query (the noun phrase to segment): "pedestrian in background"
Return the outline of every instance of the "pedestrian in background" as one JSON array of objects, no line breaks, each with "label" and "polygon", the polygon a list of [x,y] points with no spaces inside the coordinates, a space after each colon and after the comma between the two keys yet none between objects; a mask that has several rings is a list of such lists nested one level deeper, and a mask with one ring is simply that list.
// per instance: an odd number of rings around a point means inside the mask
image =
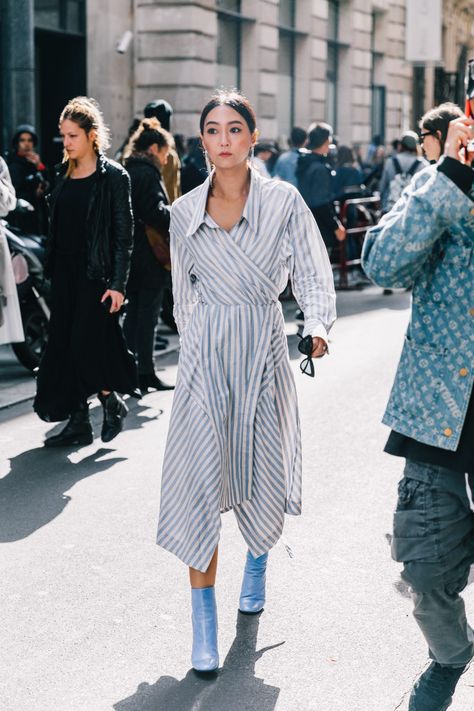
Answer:
[{"label": "pedestrian in background", "polygon": [[41,419],[50,422],[69,420],[62,432],[45,440],[45,446],[82,445],[92,443],[93,433],[87,399],[96,392],[103,407],[102,441],[109,442],[121,431],[128,408],[119,393],[137,394],[137,376],[134,358],[127,349],[120,325],[118,315],[123,303],[130,265],[133,231],[129,176],[123,167],[107,159],[104,152],[109,145],[108,131],[97,103],[88,97],[77,97],[67,104],[60,116],[59,125],[64,147],[64,160],[58,171],[56,185],[49,197],[50,227],[46,249],[45,273],[51,278],[52,292],[51,316],[48,343],[39,367],[34,408]]},{"label": "pedestrian in background", "polygon": [[388,212],[395,204],[401,196],[403,191],[409,184],[414,174],[427,166],[427,162],[420,155],[420,145],[418,135],[413,131],[407,131],[401,136],[400,143],[400,149],[398,153],[387,158],[384,167],[379,187],[383,212]]},{"label": "pedestrian in background", "polygon": [[307,132],[303,129],[295,126],[291,131],[289,142],[290,150],[283,152],[278,158],[275,165],[274,173],[274,177],[284,180],[297,187],[296,169],[301,150],[303,149],[307,139]]},{"label": "pedestrian in background", "polygon": [[[167,165],[163,166],[161,171],[164,184],[167,192],[168,198],[171,204],[182,194],[181,185],[181,163],[173,141],[169,149]],[[165,99],[158,99],[147,104],[144,109],[144,114],[145,118],[156,118],[160,123],[161,127],[170,133],[171,131],[171,123],[173,112],[172,106]],[[166,288],[163,296],[162,313],[163,319],[170,327],[174,326],[172,315],[173,304],[171,288]],[[155,347],[159,350],[165,349],[169,343],[168,339],[163,337],[157,333],[155,339]]]},{"label": "pedestrian in background", "polygon": [[124,164],[131,178],[132,202],[134,221],[134,236],[130,275],[126,290],[128,300],[124,325],[124,333],[129,348],[136,355],[140,390],[145,393],[148,388],[167,390],[173,387],[164,384],[155,373],[153,354],[154,350],[154,336],[160,310],[164,289],[170,286],[169,234],[170,208],[166,189],[162,181],[161,168],[167,164],[169,151],[172,144],[172,136],[161,127],[157,119],[151,118],[142,120],[136,132],[132,136],[126,153],[130,155]]},{"label": "pedestrian in background", "polygon": [[182,162],[181,177],[181,181],[182,193],[185,194],[204,182],[208,174],[204,156],[204,152],[199,137],[189,137],[187,143],[187,153]]},{"label": "pedestrian in background", "polygon": [[341,241],[345,239],[345,230],[337,216],[334,204],[334,183],[335,173],[326,161],[333,134],[332,128],[327,124],[321,123],[316,125],[309,131],[307,146],[309,153],[299,155],[296,174],[298,183],[298,188],[303,198],[313,214],[327,248],[331,253],[336,240]]},{"label": "pedestrian in background", "polygon": [[8,166],[12,182],[18,199],[27,200],[35,211],[24,211],[15,213],[9,216],[9,221],[23,231],[30,234],[39,234],[43,232],[44,222],[43,216],[44,208],[43,197],[48,185],[46,167],[36,151],[38,140],[35,128],[27,123],[18,126],[12,139],[12,152],[8,159]]},{"label": "pedestrian in background", "polygon": [[158,544],[178,556],[189,567],[192,596],[193,641],[192,666],[198,671],[211,671],[219,667],[215,586],[221,512],[233,509],[248,550],[238,609],[246,613],[259,613],[265,605],[265,575],[268,553],[281,537],[285,512],[297,516],[301,511],[301,444],[295,385],[290,365],[282,311],[278,298],[291,275],[295,295],[306,316],[304,332],[308,358],[323,356],[327,350],[327,333],[335,318],[335,298],[332,272],[317,225],[297,190],[286,182],[264,179],[248,160],[257,137],[256,114],[246,98],[235,92],[219,92],[203,109],[200,121],[201,137],[212,171],[203,185],[179,199],[172,208],[171,241],[175,311],[181,342],[178,376],[163,466]]},{"label": "pedestrian in background", "polygon": [[[24,335],[16,285],[8,244],[0,221],[0,344],[24,341]],[[0,218],[4,217],[15,207],[16,201],[15,189],[12,184],[7,166],[4,160],[0,156]]]},{"label": "pedestrian in background", "polygon": [[450,706],[457,682],[474,655],[474,632],[467,622],[464,603],[459,594],[468,583],[470,567],[474,562],[474,300],[474,263],[472,256],[474,221],[472,152],[466,156],[465,148],[471,139],[474,121],[463,116],[449,122],[443,160],[416,174],[394,209],[383,218],[378,226],[369,230],[363,250],[363,267],[376,284],[386,287],[413,287],[412,312],[396,377],[383,422],[393,428],[384,451],[406,459],[404,476],[399,485],[392,543],[392,556],[403,565],[402,578],[411,586],[415,618],[428,645],[431,664],[415,683],[409,702],[409,711],[442,711]]},{"label": "pedestrian in background", "polygon": [[[162,166],[162,174],[168,197],[171,205],[181,194],[181,178],[180,180],[181,163],[175,147],[174,139],[172,138],[166,165]],[[171,122],[173,110],[170,104],[165,99],[158,99],[147,104],[144,109],[144,118],[156,118],[160,123],[161,127],[169,133],[171,132]]]},{"label": "pedestrian in background", "polygon": [[374,158],[378,148],[383,145],[383,140],[381,135],[377,134],[373,136],[373,137],[369,145],[367,150],[366,163],[370,165],[374,163]]},{"label": "pedestrian in background", "polygon": [[338,148],[338,156],[336,172],[334,179],[334,193],[337,200],[343,200],[348,198],[348,196],[356,196],[360,194],[362,183],[363,185],[363,175],[356,165],[353,151],[350,147],[343,145]]},{"label": "pedestrian in background", "polygon": [[272,177],[272,166],[277,154],[277,150],[274,144],[269,141],[263,141],[256,144],[254,148],[253,163],[255,168],[263,177],[270,178]]},{"label": "pedestrian in background", "polygon": [[420,130],[420,138],[424,154],[431,164],[436,163],[444,152],[445,144],[450,122],[463,115],[462,110],[456,105],[450,102],[446,102],[426,112],[419,122]]}]

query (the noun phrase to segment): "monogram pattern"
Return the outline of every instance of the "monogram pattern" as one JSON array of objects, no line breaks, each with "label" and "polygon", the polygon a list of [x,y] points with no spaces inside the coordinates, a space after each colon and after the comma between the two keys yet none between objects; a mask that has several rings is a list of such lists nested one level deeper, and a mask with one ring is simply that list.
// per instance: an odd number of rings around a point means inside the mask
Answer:
[{"label": "monogram pattern", "polygon": [[412,311],[398,368],[383,422],[394,430],[427,444],[453,451],[457,449],[474,382],[474,207],[472,196],[466,196],[447,176],[430,166],[416,175],[392,210],[367,234],[362,257],[365,271],[375,283],[386,288],[413,287]]}]

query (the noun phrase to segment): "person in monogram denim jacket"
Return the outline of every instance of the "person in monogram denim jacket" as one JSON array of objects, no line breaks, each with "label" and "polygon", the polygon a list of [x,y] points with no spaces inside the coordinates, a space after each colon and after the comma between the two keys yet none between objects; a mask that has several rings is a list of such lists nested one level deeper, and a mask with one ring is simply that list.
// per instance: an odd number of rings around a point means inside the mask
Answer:
[{"label": "person in monogram denim jacket", "polygon": [[450,122],[443,159],[416,174],[392,210],[367,235],[362,254],[364,270],[374,282],[385,288],[413,287],[412,311],[395,380],[383,420],[392,430],[384,451],[406,458],[404,476],[399,485],[391,555],[404,564],[402,576],[411,587],[414,603],[414,616],[428,644],[431,664],[415,683],[410,697],[409,711],[445,711],[451,703],[456,683],[474,655],[474,632],[467,622],[464,603],[459,594],[467,584],[470,568],[474,561],[474,393],[474,218],[472,154],[465,149],[472,136],[473,120],[463,116]]}]

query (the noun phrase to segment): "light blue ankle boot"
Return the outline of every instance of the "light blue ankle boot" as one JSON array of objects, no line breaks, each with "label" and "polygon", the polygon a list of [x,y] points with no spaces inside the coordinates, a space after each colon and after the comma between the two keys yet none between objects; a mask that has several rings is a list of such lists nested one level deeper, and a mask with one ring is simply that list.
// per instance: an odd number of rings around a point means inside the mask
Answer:
[{"label": "light blue ankle boot", "polygon": [[192,588],[192,619],[193,635],[192,658],[192,666],[196,671],[209,672],[216,670],[219,665],[219,661],[217,645],[217,612],[214,586],[200,589],[198,588]]},{"label": "light blue ankle boot", "polygon": [[255,559],[248,550],[239,603],[239,610],[244,613],[249,614],[255,614],[264,609],[265,600],[266,566],[267,566],[268,552]]}]

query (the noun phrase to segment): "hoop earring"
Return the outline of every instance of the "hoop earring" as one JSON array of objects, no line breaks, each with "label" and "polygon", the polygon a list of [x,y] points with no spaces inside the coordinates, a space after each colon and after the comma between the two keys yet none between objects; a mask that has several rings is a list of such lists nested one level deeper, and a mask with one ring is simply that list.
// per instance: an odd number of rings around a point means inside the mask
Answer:
[{"label": "hoop earring", "polygon": [[206,170],[207,168],[208,175],[210,175],[212,171],[212,164],[209,158],[208,152],[205,149],[204,154],[204,155],[206,166]]}]

